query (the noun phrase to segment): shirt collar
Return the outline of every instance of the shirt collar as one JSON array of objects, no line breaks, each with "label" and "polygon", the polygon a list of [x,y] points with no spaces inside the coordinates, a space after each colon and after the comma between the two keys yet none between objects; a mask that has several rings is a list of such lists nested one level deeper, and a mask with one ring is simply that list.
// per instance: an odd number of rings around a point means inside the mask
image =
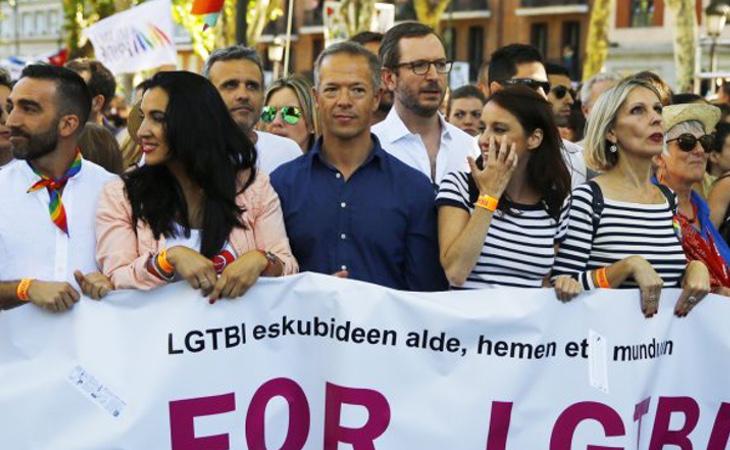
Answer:
[{"label": "shirt collar", "polygon": [[[370,133],[371,140],[373,144],[373,148],[370,154],[363,164],[362,166],[367,165],[373,161],[377,162],[378,166],[382,169],[385,167],[386,157],[386,151],[383,149],[377,136],[372,133]],[[315,160],[333,170],[337,170],[321,156],[321,149],[323,141],[323,137],[321,135],[316,141],[312,147],[306,154],[309,160],[310,167]]]},{"label": "shirt collar", "polygon": [[[380,128],[383,129],[384,141],[388,143],[392,143],[402,138],[413,135],[408,129],[398,114],[395,107],[392,107],[388,114],[381,124]],[[450,132],[450,126],[440,112],[436,112],[442,129],[441,137],[443,139],[451,140],[452,136]]]}]

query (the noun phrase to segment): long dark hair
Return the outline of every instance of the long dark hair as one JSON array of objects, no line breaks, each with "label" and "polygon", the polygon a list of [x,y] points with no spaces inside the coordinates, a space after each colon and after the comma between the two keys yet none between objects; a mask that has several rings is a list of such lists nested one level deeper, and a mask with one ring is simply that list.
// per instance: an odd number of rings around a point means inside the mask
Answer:
[{"label": "long dark hair", "polygon": [[[523,86],[513,86],[497,92],[487,99],[487,103],[494,102],[515,116],[528,136],[537,129],[543,130],[543,138],[541,144],[535,149],[530,151],[530,158],[527,164],[527,183],[540,194],[549,215],[557,220],[564,202],[570,193],[571,185],[571,176],[563,157],[563,145],[555,122],[551,105],[546,99],[533,90]],[[506,201],[499,202],[499,209],[507,213],[510,208],[510,199],[504,194]],[[483,167],[482,155],[478,157],[477,163],[479,167]]]},{"label": "long dark hair", "polygon": [[[190,179],[202,189],[204,194],[203,222],[201,233],[201,253],[209,258],[220,252],[234,227],[244,227],[241,217],[244,210],[235,203],[236,195],[246,189],[255,179],[256,150],[252,143],[234,122],[215,87],[205,77],[189,72],[159,72],[146,85],[147,90],[161,87],[168,95],[169,99],[165,113],[165,135],[170,151],[170,159],[180,163]],[[182,225],[185,237],[190,237],[190,224],[188,220],[188,207],[181,186],[166,164],[143,166],[123,176],[128,197],[132,206],[133,222],[142,221],[150,226],[156,239],[177,236],[176,223]],[[241,173],[249,168],[250,173],[245,182],[241,183]]]}]

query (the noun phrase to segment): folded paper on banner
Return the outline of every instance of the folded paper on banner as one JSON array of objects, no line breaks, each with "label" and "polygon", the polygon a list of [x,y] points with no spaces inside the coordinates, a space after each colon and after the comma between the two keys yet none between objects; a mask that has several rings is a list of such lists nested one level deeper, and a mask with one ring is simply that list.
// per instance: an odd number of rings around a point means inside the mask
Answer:
[{"label": "folded paper on banner", "polygon": [[112,71],[115,75],[156,68],[165,65],[176,65],[177,55],[173,34],[172,8],[171,0],[151,0],[123,12],[115,14],[97,22],[84,31],[92,43],[96,58]]},{"label": "folded paper on banner", "polygon": [[660,449],[664,448],[727,449],[730,432],[730,328],[730,301],[711,294],[685,319],[672,316],[678,290],[664,290],[658,315],[646,320],[640,313],[637,290],[590,292],[567,304],[558,303],[552,290],[502,288],[429,294],[403,292],[312,273],[279,279],[262,279],[241,299],[212,304],[181,283],[148,292],[116,292],[100,302],[84,299],[66,314],[51,314],[31,305],[0,313],[0,428],[2,448],[71,450],[128,449],[339,449],[418,450],[469,449]]}]

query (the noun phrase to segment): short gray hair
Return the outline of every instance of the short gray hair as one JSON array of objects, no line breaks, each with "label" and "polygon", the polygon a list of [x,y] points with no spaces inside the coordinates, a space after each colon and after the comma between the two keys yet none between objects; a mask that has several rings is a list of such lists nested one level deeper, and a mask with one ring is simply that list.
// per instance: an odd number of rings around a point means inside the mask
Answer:
[{"label": "short gray hair", "polygon": [[584,105],[588,104],[591,96],[591,92],[594,86],[598,83],[608,81],[619,82],[621,78],[616,74],[608,72],[603,73],[599,73],[593,76],[586,81],[582,86],[580,92],[580,99],[582,104]]},{"label": "short gray hair", "polygon": [[657,96],[657,101],[661,99],[659,92],[651,82],[643,79],[630,77],[624,79],[601,95],[593,108],[587,123],[585,143],[585,157],[587,165],[592,169],[601,172],[609,170],[617,164],[619,156],[618,152],[609,152],[610,143],[606,138],[607,133],[614,127],[618,112],[625,102],[630,93],[635,89],[641,87],[649,90]]},{"label": "short gray hair", "polygon": [[668,154],[669,150],[667,141],[675,139],[681,135],[687,133],[694,135],[698,134],[702,135],[707,133],[702,122],[697,120],[688,120],[677,124],[670,129],[665,131],[663,150],[663,154]]},{"label": "short gray hair", "polygon": [[219,49],[217,49],[211,53],[206,61],[203,69],[203,73],[206,78],[209,78],[211,67],[217,62],[235,60],[247,60],[252,62],[258,66],[263,80],[263,67],[261,59],[256,51],[252,48],[240,44]]},{"label": "short gray hair", "polygon": [[321,66],[325,58],[338,54],[347,54],[353,56],[360,56],[366,59],[371,73],[371,79],[374,90],[378,90],[380,87],[381,77],[380,73],[381,69],[378,57],[361,45],[350,41],[343,41],[331,45],[324,49],[317,58],[314,67],[314,74],[315,88],[319,86],[319,77]]}]

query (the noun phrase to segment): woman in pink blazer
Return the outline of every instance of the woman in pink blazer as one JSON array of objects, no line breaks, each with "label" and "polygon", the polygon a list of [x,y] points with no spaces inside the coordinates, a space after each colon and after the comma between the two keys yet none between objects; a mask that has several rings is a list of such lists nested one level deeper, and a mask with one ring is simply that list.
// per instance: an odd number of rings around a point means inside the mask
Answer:
[{"label": "woman in pink blazer", "polygon": [[97,262],[117,289],[150,289],[181,278],[213,302],[221,297],[234,298],[241,296],[261,276],[277,276],[295,273],[298,269],[287,238],[278,197],[265,174],[256,171],[256,149],[236,125],[214,86],[202,76],[188,72],[160,72],[148,81],[141,105],[143,119],[137,134],[145,157],[145,164],[104,187],[97,213]]}]

